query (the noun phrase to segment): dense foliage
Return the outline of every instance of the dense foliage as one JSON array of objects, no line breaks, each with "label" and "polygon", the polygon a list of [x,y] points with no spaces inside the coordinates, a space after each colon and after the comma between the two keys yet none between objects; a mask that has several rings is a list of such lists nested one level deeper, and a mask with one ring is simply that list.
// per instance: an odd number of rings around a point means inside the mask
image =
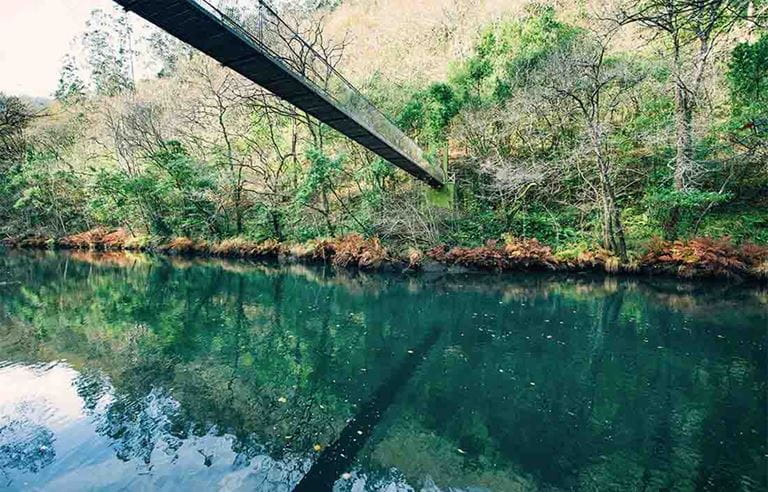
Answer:
[{"label": "dense foliage", "polygon": [[[0,235],[40,234],[65,236],[97,227],[124,228],[134,235],[221,240],[234,237],[252,241],[296,241],[351,234],[377,236],[394,249],[429,248],[439,245],[476,247],[505,234],[550,245],[555,253],[601,249],[626,262],[654,236],[668,240],[729,235],[736,242],[768,243],[768,36],[753,26],[754,16],[738,17],[738,9],[719,14],[704,45],[690,41],[682,30],[674,56],[664,55],[669,46],[642,18],[657,5],[629,1],[612,22],[604,16],[563,20],[553,8],[532,3],[521,17],[497,19],[478,34],[472,52],[454,61],[445,80],[396,84],[377,74],[356,82],[437,162],[448,167],[454,199],[435,203],[423,186],[322,124],[162,33],[151,31],[144,42],[159,67],[156,79],[133,81],[131,37],[136,35],[122,13],[95,11],[82,39],[85,58],[80,66],[72,55],[65,58],[54,103],[39,109],[14,96],[0,95]],[[313,47],[342,69],[356,63],[344,39],[322,35],[324,18],[336,14],[337,2],[289,12],[301,32],[311,32]],[[678,90],[685,82],[688,100],[680,102]],[[680,138],[691,139],[681,151]],[[302,53],[293,63],[301,69]],[[706,47],[706,60],[697,59]],[[251,11],[237,13],[246,20]],[[698,15],[685,10],[675,15]]]}]

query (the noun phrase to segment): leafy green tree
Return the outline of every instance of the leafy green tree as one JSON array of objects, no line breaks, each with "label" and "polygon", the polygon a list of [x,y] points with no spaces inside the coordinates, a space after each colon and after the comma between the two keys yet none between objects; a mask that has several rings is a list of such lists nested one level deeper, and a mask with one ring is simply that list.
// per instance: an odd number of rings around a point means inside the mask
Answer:
[{"label": "leafy green tree", "polygon": [[[729,83],[731,104],[733,111],[731,130],[737,137],[738,144],[746,150],[748,156],[759,165],[768,155],[768,35],[763,35],[753,43],[746,42],[738,45],[734,48],[726,75]],[[768,180],[768,166],[764,166],[764,175]]]},{"label": "leafy green tree", "polygon": [[746,114],[747,118],[753,114],[759,117],[765,115],[768,110],[768,35],[763,35],[754,43],[741,43],[734,48],[729,65],[727,76],[730,87],[732,104],[737,114]]},{"label": "leafy green tree", "polygon": [[173,235],[183,235],[195,237],[219,237],[222,226],[213,201],[215,188],[210,169],[193,160],[178,141],[163,142],[162,148],[151,156],[150,165],[141,172],[130,174],[117,169],[111,170],[103,169],[97,170],[90,206],[95,217],[101,222],[114,226],[127,225],[131,228],[166,237]]},{"label": "leafy green tree", "polygon": [[[296,192],[295,198],[297,203],[302,206],[311,208],[321,213],[325,221],[328,233],[334,234],[335,226],[331,217],[331,201],[332,195],[337,197],[335,189],[337,179],[342,169],[343,157],[330,158],[319,150],[314,148],[307,151],[307,157],[310,163],[310,167],[303,182]],[[313,204],[319,202],[318,206]]]},{"label": "leafy green tree", "polygon": [[80,76],[75,58],[70,54],[66,54],[63,61],[60,73],[58,84],[54,96],[58,100],[64,103],[75,103],[80,102],[84,99],[86,86]]},{"label": "leafy green tree", "polygon": [[146,36],[145,41],[153,57],[160,67],[157,73],[157,78],[166,78],[175,74],[178,69],[180,60],[191,58],[193,53],[192,48],[166,33],[159,30],[153,30]]},{"label": "leafy green tree", "polygon": [[26,135],[26,130],[34,118],[31,109],[22,101],[18,98],[0,93],[0,220],[0,230],[10,228],[16,218],[13,206],[19,191],[16,183],[17,177],[21,170],[27,144]]},{"label": "leafy green tree", "polygon": [[703,213],[713,206],[727,202],[734,197],[729,193],[721,193],[695,190],[681,191],[665,188],[649,192],[645,198],[645,203],[650,215],[660,226],[666,239],[670,240],[675,238],[688,236],[697,229],[697,221]]},{"label": "leafy green tree", "polygon": [[424,137],[427,143],[434,142],[438,143],[446,140],[448,126],[463,108],[501,104],[508,98],[513,85],[522,83],[528,73],[535,68],[553,52],[567,45],[579,31],[556,20],[554,8],[534,4],[528,8],[528,16],[522,20],[497,22],[486,29],[481,35],[470,57],[453,67],[448,83],[433,83],[427,89],[415,93],[400,112],[398,123],[407,130]]},{"label": "leafy green tree", "polygon": [[398,124],[409,131],[417,131],[424,136],[427,142],[438,142],[446,140],[446,130],[451,121],[458,113],[463,104],[451,86],[444,83],[434,83],[426,91],[418,93],[412,97],[400,114]]},{"label": "leafy green tree", "polygon": [[510,96],[512,87],[525,81],[526,76],[542,64],[552,52],[565,48],[574,38],[580,30],[556,20],[556,13],[554,7],[533,3],[527,7],[527,15],[523,20],[497,22],[485,30],[475,48],[474,54],[454,71],[451,77],[452,82],[458,87],[463,99],[481,105],[489,102],[502,103]]},{"label": "leafy green tree", "polygon": [[70,169],[61,166],[54,155],[30,148],[25,161],[9,184],[15,188],[19,196],[13,204],[13,209],[22,221],[23,228],[28,231],[53,233],[61,236],[87,229],[88,223],[82,212],[82,205],[85,200],[85,189],[81,178]]},{"label": "leafy green tree", "polygon": [[86,31],[82,39],[86,54],[87,65],[90,72],[90,80],[96,93],[100,95],[113,96],[126,90],[132,89],[134,85],[133,64],[132,30],[127,15],[116,8],[111,13],[100,9],[92,10],[91,16],[86,25]]}]

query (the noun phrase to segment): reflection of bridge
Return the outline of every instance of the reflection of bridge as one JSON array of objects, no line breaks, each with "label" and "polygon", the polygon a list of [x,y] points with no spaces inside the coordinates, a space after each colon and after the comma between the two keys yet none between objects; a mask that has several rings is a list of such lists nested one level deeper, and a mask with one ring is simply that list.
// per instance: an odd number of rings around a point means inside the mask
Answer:
[{"label": "reflection of bridge", "polygon": [[261,0],[257,0],[259,11],[257,19],[248,19],[249,30],[225,14],[205,0],[114,0],[119,4],[208,55],[364,146],[381,157],[435,188],[441,188],[443,181],[440,171],[427,162],[421,149],[390,120],[377,109],[271,9]]}]

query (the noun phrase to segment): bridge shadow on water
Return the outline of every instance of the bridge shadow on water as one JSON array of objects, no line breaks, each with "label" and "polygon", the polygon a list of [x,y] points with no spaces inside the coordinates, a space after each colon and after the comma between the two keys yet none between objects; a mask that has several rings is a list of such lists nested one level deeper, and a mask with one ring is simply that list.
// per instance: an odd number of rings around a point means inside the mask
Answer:
[{"label": "bridge shadow on water", "polygon": [[301,492],[308,492],[320,490],[331,490],[333,485],[343,473],[347,472],[385,413],[394,401],[402,388],[406,386],[413,373],[438,340],[440,332],[439,328],[433,328],[425,337],[424,341],[414,350],[410,350],[404,360],[390,377],[380,386],[341,432],[339,438],[323,451],[304,477],[294,490]]}]

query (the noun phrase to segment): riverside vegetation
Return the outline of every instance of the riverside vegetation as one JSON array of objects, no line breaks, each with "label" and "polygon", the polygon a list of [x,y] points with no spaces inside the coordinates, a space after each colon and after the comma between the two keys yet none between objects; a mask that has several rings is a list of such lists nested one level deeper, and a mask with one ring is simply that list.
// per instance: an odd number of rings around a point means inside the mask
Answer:
[{"label": "riverside vegetation", "polygon": [[[430,160],[445,166],[456,191],[449,209],[429,201],[425,187],[329,128],[157,30],[129,22],[123,12],[94,11],[76,50],[64,59],[55,100],[42,102],[0,94],[0,234],[13,246],[144,250],[237,257],[290,256],[364,268],[393,264],[414,269],[431,262],[499,271],[522,269],[600,269],[613,272],[665,272],[688,276],[768,277],[768,36],[764,29],[768,8],[764,1],[729,0],[705,1],[631,0],[568,5],[484,0],[477,8],[462,0],[440,10],[438,0],[428,26],[390,27],[388,44],[371,53],[350,24],[364,6],[356,0],[299,3],[277,6],[309,42],[296,50],[295,66],[301,70],[302,50],[311,48],[344,73],[428,152]],[[233,3],[225,7],[246,24],[256,11]],[[133,66],[141,61],[155,68],[155,75],[136,81]],[[386,0],[369,14],[406,9],[396,0]],[[424,45],[407,53],[402,49],[408,38]],[[382,27],[371,27],[383,40]]]}]

